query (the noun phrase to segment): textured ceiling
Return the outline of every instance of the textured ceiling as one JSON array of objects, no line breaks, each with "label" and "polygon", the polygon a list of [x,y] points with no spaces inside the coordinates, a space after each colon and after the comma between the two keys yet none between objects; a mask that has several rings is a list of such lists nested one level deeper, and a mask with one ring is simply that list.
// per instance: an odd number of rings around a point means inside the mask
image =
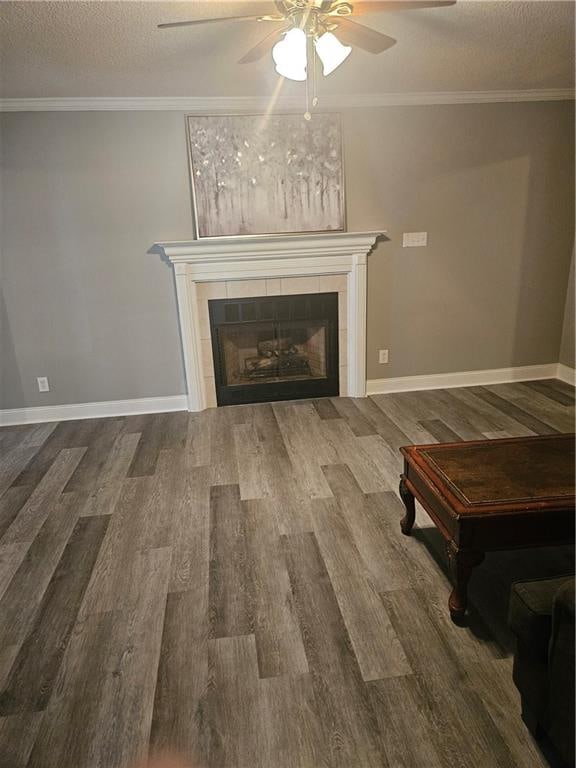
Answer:
[{"label": "textured ceiling", "polygon": [[[157,23],[209,16],[257,12],[274,7],[268,2],[131,2],[0,2],[1,96],[13,98],[115,96],[257,96],[271,93],[277,80],[270,57],[251,65],[236,65],[237,60],[269,30],[263,23],[229,23],[203,27],[157,30]],[[332,94],[566,88],[573,85],[574,59],[574,6],[572,2],[501,0],[494,2],[460,0],[456,6],[439,9],[370,14],[360,20],[398,39],[397,46],[377,56],[356,49],[340,69],[321,82],[321,91]],[[286,84],[285,95],[300,94],[301,85]]]}]

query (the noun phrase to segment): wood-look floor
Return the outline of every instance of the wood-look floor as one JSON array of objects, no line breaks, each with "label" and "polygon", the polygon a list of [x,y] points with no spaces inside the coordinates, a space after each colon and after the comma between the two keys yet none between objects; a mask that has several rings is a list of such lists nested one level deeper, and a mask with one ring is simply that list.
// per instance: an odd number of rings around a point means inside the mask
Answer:
[{"label": "wood-look floor", "polygon": [[509,586],[514,578],[565,572],[573,567],[571,548],[490,554],[472,578],[470,627],[452,626],[446,607],[449,585],[441,540],[420,508],[413,538],[400,535],[401,504],[396,493],[402,444],[573,431],[574,391],[558,381],[379,396],[361,401],[341,398],[216,409],[199,414],[176,413],[0,429],[0,768],[125,768],[155,750],[178,750],[197,768],[470,768],[537,768],[547,764],[520,721],[518,696],[511,680],[511,638],[505,624]]}]

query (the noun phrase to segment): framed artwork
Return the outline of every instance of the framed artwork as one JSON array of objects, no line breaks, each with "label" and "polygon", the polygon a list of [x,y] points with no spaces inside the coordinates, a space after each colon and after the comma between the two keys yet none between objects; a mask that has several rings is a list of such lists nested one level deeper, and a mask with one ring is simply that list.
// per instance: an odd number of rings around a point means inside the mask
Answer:
[{"label": "framed artwork", "polygon": [[309,122],[298,114],[255,115],[191,115],[186,118],[195,224],[197,238],[264,234],[336,231],[345,229],[344,184],[341,125],[339,114],[315,114]]}]

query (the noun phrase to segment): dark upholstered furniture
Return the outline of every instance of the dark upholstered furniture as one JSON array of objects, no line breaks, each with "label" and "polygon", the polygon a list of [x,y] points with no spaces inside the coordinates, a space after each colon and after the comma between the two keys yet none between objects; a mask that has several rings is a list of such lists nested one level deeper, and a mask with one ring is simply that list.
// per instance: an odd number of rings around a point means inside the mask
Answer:
[{"label": "dark upholstered furniture", "polygon": [[522,699],[522,717],[536,739],[546,733],[555,749],[567,766],[574,766],[574,696],[575,655],[574,646],[574,576],[558,577],[515,583],[512,588],[509,612],[509,624],[517,639],[517,648],[514,660],[513,677]]}]

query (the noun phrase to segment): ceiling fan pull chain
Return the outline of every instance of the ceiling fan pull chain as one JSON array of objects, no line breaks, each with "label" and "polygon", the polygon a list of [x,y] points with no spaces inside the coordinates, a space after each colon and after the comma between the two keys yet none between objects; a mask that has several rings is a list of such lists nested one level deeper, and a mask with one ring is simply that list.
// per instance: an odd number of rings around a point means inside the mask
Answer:
[{"label": "ceiling fan pull chain", "polygon": [[306,70],[305,90],[306,108],[304,115],[305,120],[309,121],[311,120],[310,101],[310,91],[311,69],[310,62],[313,57],[313,48],[311,45],[311,38],[307,35],[306,40],[307,57]]},{"label": "ceiling fan pull chain", "polygon": [[314,108],[318,105],[317,87],[317,56],[312,46],[313,69],[312,98],[312,107]]}]

